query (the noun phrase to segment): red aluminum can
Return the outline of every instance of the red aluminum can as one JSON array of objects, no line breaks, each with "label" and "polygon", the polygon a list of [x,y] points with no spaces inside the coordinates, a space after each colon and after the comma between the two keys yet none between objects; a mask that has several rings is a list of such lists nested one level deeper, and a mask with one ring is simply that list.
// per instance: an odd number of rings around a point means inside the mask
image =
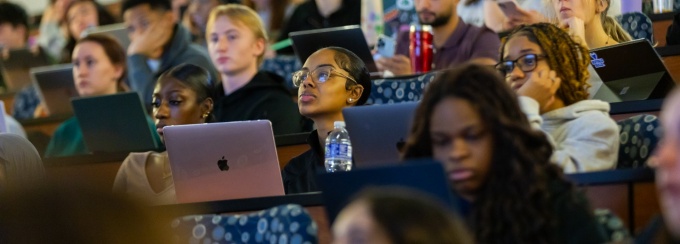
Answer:
[{"label": "red aluminum can", "polygon": [[410,26],[410,38],[409,51],[411,64],[413,72],[418,73],[425,73],[431,71],[434,52],[433,41],[433,33],[431,25],[423,25],[415,24]]}]

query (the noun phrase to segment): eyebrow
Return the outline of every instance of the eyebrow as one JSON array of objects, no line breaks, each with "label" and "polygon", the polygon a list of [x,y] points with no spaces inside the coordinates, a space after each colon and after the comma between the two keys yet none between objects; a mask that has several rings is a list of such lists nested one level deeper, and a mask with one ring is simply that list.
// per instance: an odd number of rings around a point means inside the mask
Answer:
[{"label": "eyebrow", "polygon": [[[531,53],[535,53],[539,51],[537,51],[532,48],[526,48],[528,49],[523,49],[518,53],[522,54]],[[503,57],[502,61],[507,61],[509,56],[508,54],[507,56]]]},{"label": "eyebrow", "polygon": [[[331,64],[319,64],[321,65],[317,65],[314,69],[322,67],[336,67]],[[307,70],[311,70],[307,67],[303,67],[302,69]]]}]

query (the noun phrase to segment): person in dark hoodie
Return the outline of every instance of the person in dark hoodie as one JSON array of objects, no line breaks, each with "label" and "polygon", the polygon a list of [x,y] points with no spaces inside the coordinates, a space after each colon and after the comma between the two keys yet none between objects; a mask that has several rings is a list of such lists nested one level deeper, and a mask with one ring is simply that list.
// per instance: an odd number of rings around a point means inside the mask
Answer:
[{"label": "person in dark hoodie", "polygon": [[[308,0],[298,6],[283,27],[279,36],[279,41],[286,40],[291,32],[324,28],[337,27],[349,25],[357,25],[361,24],[361,0]],[[295,52],[292,47],[287,47],[277,51],[277,54],[291,55]]]},{"label": "person in dark hoodie", "polygon": [[261,20],[255,11],[245,6],[238,4],[227,4],[215,8],[211,13],[208,20],[206,37],[211,58],[221,75],[221,84],[217,85],[217,99],[215,105],[215,114],[217,121],[221,122],[251,120],[270,120],[273,127],[274,134],[288,134],[302,132],[302,119],[294,102],[288,90],[284,85],[284,79],[275,74],[258,70],[258,66],[262,63],[268,39]]},{"label": "person in dark hoodie", "polygon": [[205,49],[191,42],[191,36],[188,30],[180,24],[176,24],[176,20],[172,12],[170,0],[125,0],[121,3],[124,22],[127,27],[131,42],[127,50],[128,60],[129,84],[131,89],[139,93],[147,107],[150,108],[155,82],[160,74],[173,67],[183,63],[190,63],[207,69],[212,77],[216,77],[217,73],[214,68]]},{"label": "person in dark hoodie", "polygon": [[344,121],[342,113],[343,108],[365,104],[370,94],[371,84],[370,75],[364,63],[357,55],[346,49],[338,47],[329,47],[318,50],[309,57],[304,64],[302,69],[293,74],[293,84],[298,87],[298,101],[300,114],[314,121],[316,130],[312,131],[307,139],[311,149],[290,160],[281,173],[286,194],[320,191],[316,181],[316,174],[325,173],[324,160],[324,147],[326,138],[332,129],[335,121]]}]

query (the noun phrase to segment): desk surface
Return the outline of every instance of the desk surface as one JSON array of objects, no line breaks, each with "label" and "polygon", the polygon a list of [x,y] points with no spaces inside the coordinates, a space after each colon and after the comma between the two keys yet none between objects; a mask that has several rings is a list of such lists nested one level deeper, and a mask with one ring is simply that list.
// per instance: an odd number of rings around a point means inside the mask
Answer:
[{"label": "desk surface", "polygon": [[[282,196],[229,200],[182,204],[155,206],[154,209],[161,211],[166,211],[183,215],[194,214],[204,214],[254,211],[268,208],[283,204],[298,204],[307,207],[324,205],[321,192],[311,192],[313,193],[295,194]],[[654,171],[648,168],[641,168],[639,169],[626,169],[586,173],[568,174],[567,178],[571,180],[577,185],[581,186],[598,185],[602,185],[606,184],[610,185],[643,182],[654,182]]]}]

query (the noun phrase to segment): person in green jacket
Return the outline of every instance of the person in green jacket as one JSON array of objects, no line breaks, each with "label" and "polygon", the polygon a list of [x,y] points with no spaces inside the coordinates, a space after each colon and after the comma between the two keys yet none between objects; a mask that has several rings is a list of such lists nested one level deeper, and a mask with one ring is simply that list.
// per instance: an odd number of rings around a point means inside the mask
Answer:
[{"label": "person in green jacket", "polygon": [[[114,94],[118,92],[127,90],[126,86],[123,82],[126,74],[126,56],[124,48],[114,39],[108,36],[94,34],[83,38],[78,41],[74,49],[72,57],[73,65],[73,72],[76,89],[81,97],[88,97]],[[62,123],[55,131],[45,153],[44,157],[54,157],[84,154],[89,152],[85,145],[80,126],[75,116]],[[149,127],[155,129],[152,121],[148,119]]]},{"label": "person in green jacket", "polygon": [[462,211],[475,238],[477,243],[602,243],[607,242],[604,231],[593,216],[586,198],[575,190],[574,186],[566,180],[560,168],[549,161],[554,150],[543,133],[532,128],[527,118],[521,111],[517,97],[499,74],[491,68],[472,64],[468,64],[442,73],[429,85],[415,113],[413,123],[404,153],[404,158],[433,158],[443,165],[451,187],[462,199]]}]

